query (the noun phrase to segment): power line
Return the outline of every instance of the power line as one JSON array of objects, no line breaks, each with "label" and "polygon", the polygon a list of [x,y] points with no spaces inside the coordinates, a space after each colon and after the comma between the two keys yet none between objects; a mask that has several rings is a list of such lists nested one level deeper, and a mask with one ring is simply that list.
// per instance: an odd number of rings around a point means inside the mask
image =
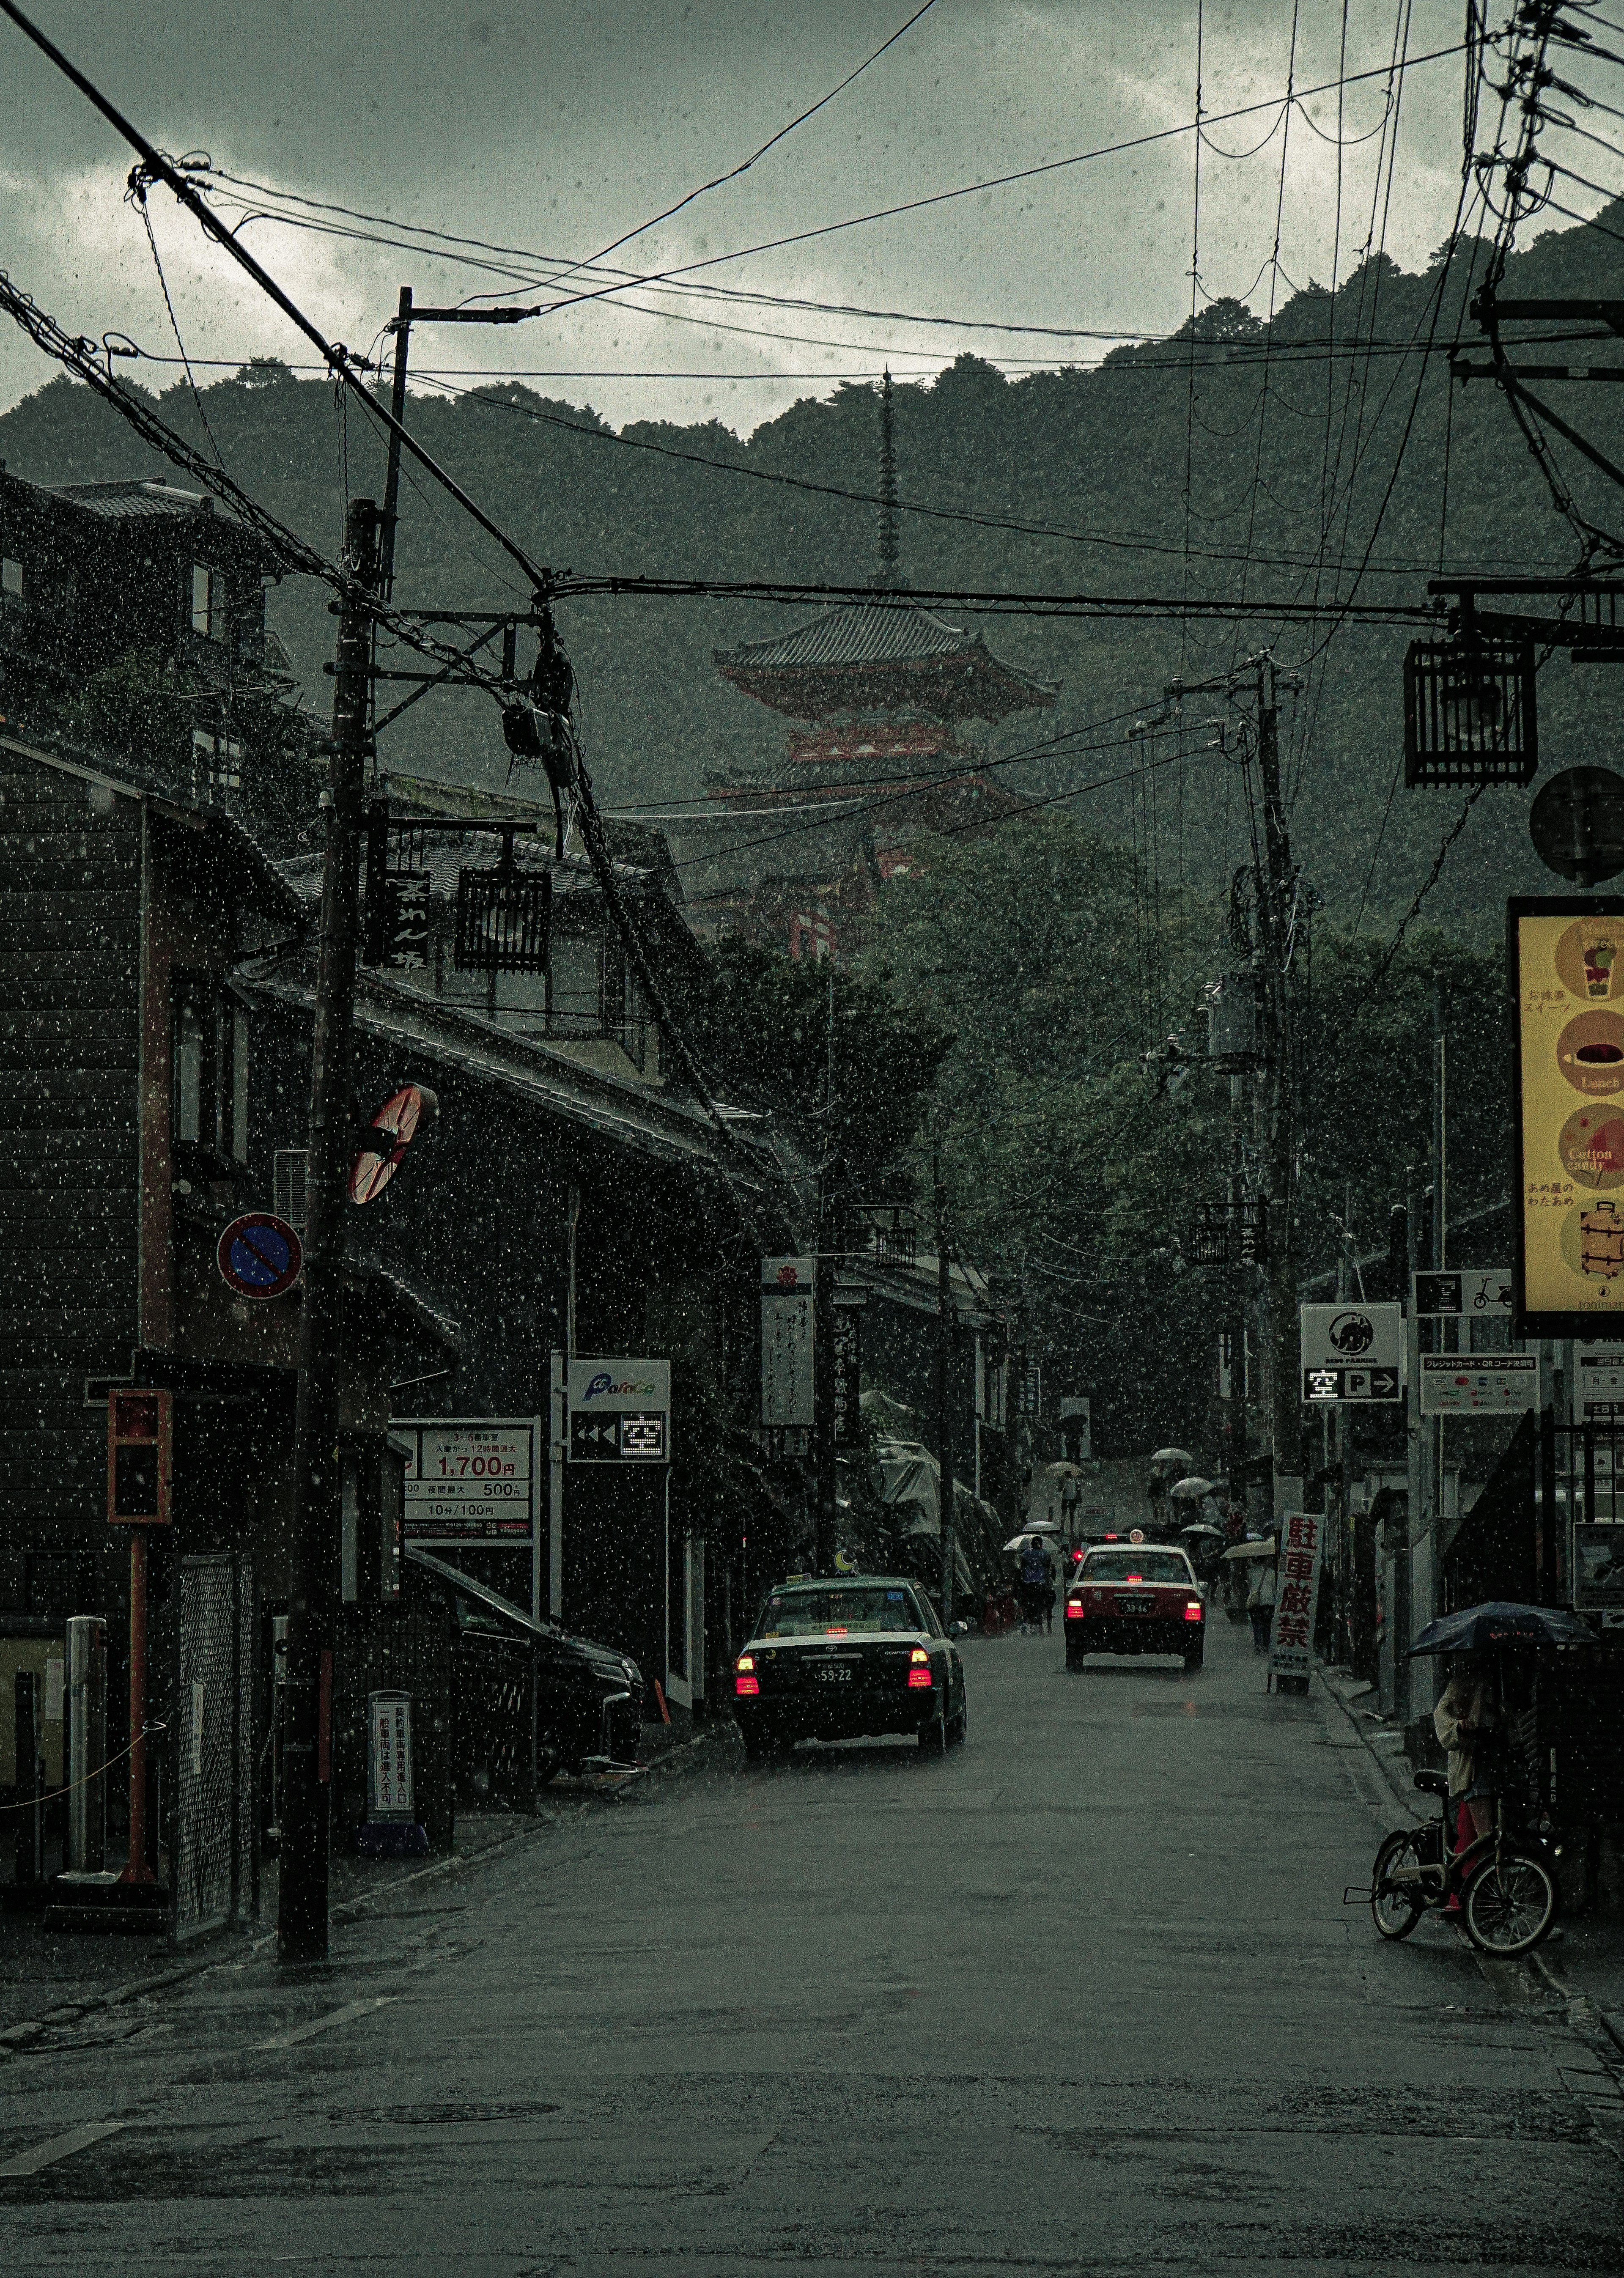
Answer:
[{"label": "power line", "polygon": [[694,189],[664,210],[617,237],[580,266],[590,268],[648,230],[670,218],[705,195],[741,177],[766,155],[838,96],[904,35],[934,6],[934,0],[924,0],[921,5],[868,57],[812,105],[794,118],[736,166]]},{"label": "power line", "polygon": [[[1191,121],[914,199],[646,275],[635,281],[643,286],[688,277],[709,268],[937,206],[1022,181],[1041,178],[1094,160],[1156,145],[1193,131]],[[1281,98],[1274,97],[1207,116],[1208,127],[1280,106]],[[1414,70],[1463,52],[1464,42],[1459,42],[1406,60],[1405,70]],[[549,314],[625,288],[612,285],[554,303]],[[1330,80],[1300,91],[1292,99],[1300,103],[1318,94],[1333,91],[1340,82]],[[1341,84],[1351,85],[1388,75],[1389,66],[1347,75]]]}]

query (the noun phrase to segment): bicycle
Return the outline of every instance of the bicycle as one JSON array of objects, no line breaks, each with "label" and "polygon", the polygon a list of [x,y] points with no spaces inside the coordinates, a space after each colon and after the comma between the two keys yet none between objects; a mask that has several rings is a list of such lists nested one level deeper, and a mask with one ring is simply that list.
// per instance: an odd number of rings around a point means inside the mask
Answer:
[{"label": "bicycle", "polygon": [[1448,1783],[1443,1773],[1422,1770],[1414,1774],[1414,1788],[1441,1800],[1437,1823],[1389,1834],[1377,1849],[1369,1897],[1376,1929],[1389,1942],[1407,1938],[1424,1914],[1457,1903],[1467,1934],[1480,1950],[1503,1959],[1528,1953],[1547,1935],[1555,1919],[1557,1887],[1545,1866],[1507,1825],[1497,1800],[1494,1826],[1459,1853],[1452,1847]]}]

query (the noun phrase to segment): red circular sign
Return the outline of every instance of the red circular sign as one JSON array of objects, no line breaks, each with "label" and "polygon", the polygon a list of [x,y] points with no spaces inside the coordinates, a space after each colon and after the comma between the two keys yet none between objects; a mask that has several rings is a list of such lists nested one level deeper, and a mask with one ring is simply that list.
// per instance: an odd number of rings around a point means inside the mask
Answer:
[{"label": "red circular sign", "polygon": [[232,1221],[222,1232],[217,1248],[217,1262],[223,1279],[238,1296],[259,1299],[275,1298],[286,1293],[299,1279],[302,1267],[302,1247],[299,1235],[289,1223],[268,1213],[248,1213]]}]

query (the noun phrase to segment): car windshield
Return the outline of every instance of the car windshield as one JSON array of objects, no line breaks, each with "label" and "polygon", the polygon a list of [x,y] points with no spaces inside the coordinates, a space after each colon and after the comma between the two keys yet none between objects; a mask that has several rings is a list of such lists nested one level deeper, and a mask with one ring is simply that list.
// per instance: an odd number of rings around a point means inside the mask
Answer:
[{"label": "car windshield", "polygon": [[1190,1569],[1181,1553],[1147,1548],[1111,1549],[1089,1555],[1078,1579],[1090,1583],[1133,1581],[1187,1584],[1191,1579]]},{"label": "car windshield", "polygon": [[909,1592],[900,1587],[873,1585],[775,1592],[765,1605],[757,1633],[765,1636],[790,1636],[912,1631],[920,1627],[919,1614]]}]

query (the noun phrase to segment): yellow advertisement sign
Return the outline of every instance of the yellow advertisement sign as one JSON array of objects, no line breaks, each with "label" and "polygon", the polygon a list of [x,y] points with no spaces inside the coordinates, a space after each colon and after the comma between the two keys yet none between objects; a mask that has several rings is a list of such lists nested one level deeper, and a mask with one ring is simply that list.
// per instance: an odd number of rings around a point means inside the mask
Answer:
[{"label": "yellow advertisement sign", "polygon": [[1518,1314],[1524,1334],[1578,1335],[1612,1314],[1624,1320],[1624,903],[1540,900],[1511,904],[1510,972],[1515,996],[1519,1191]]}]

